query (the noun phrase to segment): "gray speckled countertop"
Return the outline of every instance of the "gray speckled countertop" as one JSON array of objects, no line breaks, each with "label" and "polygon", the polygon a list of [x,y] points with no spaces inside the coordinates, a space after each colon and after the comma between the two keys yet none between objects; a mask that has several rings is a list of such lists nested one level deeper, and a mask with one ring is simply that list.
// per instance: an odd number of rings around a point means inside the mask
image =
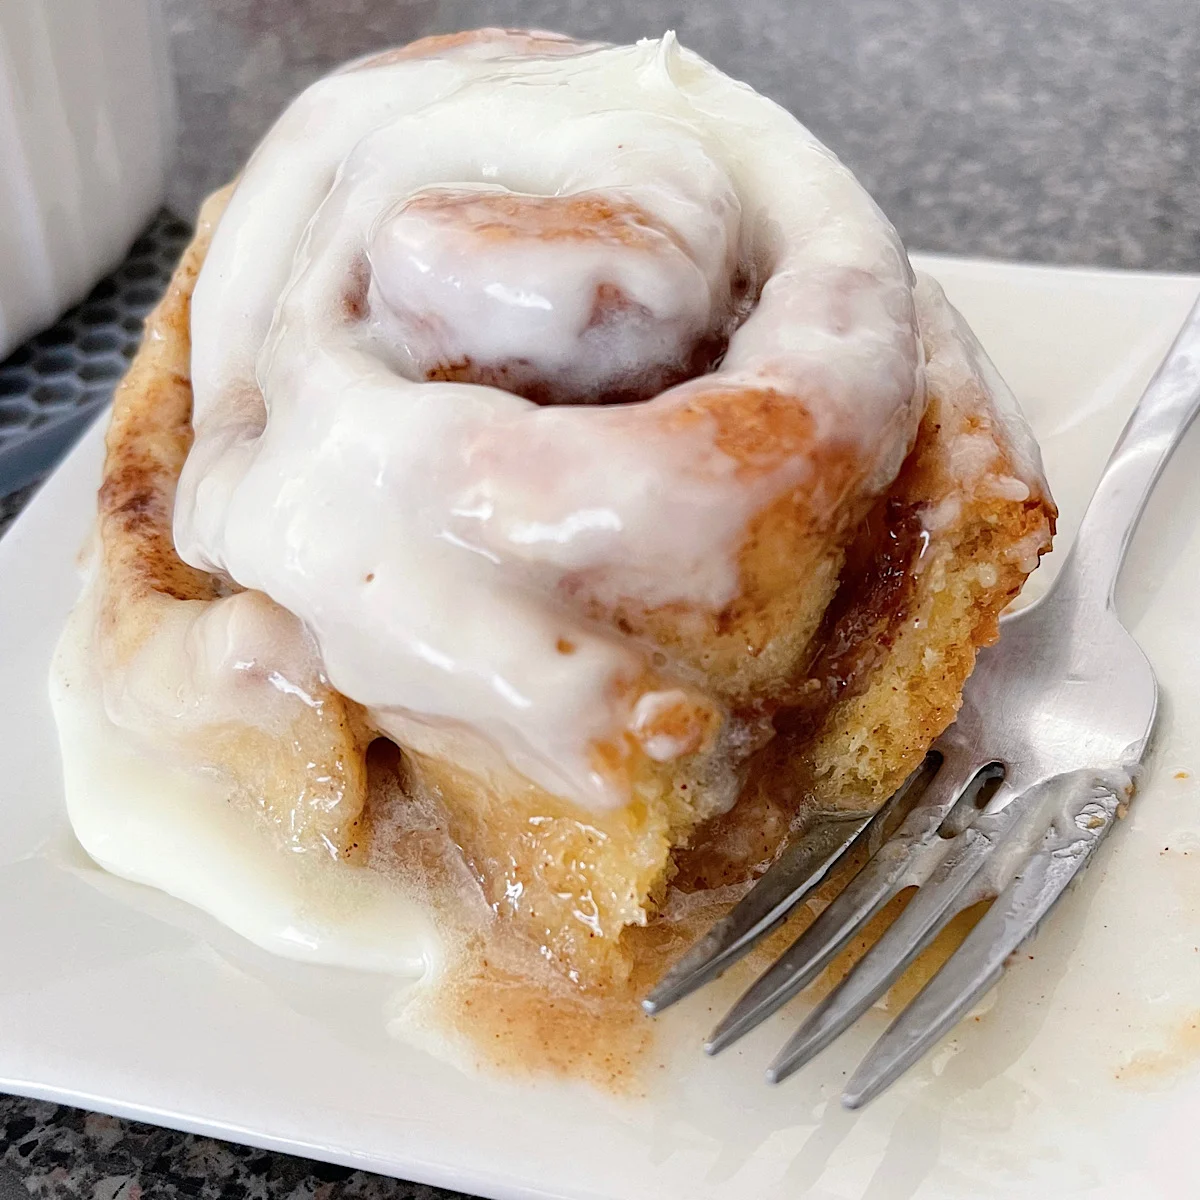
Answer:
[{"label": "gray speckled countertop", "polygon": [[430,32],[490,24],[532,25],[611,40],[631,40],[675,28],[685,43],[794,111],[857,172],[912,249],[1025,260],[1176,270],[1200,269],[1200,23],[1191,0],[608,0],[169,0],[182,96],[182,158],[170,197],[182,211],[192,210],[201,195],[230,177],[265,126],[292,94],[336,61]]},{"label": "gray speckled countertop", "polygon": [[[795,111],[856,170],[912,248],[988,257],[1168,270],[1200,270],[1200,23],[1193,0],[694,0],[165,0],[180,83],[182,138],[170,199],[180,213],[191,213],[201,195],[229,177],[286,98],[334,62],[427,33],[488,24],[535,25],[615,41],[676,29],[684,42]],[[187,1197],[251,1200],[450,1197],[444,1192],[36,1102],[0,1097],[0,1200],[28,1195],[112,1200]],[[0,532],[24,499],[0,499]]]}]

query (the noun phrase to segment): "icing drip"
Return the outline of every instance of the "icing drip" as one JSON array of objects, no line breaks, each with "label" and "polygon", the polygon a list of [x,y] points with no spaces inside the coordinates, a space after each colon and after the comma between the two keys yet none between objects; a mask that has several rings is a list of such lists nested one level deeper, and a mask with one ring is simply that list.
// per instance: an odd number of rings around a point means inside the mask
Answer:
[{"label": "icing drip", "polygon": [[[687,722],[654,724],[651,713],[712,711],[712,703],[633,642],[586,620],[567,597],[716,613],[739,594],[738,552],[751,521],[780,495],[811,482],[823,455],[837,453],[857,466],[835,489],[809,488],[814,506],[839,504],[848,488],[875,493],[893,478],[912,439],[924,400],[910,269],[894,232],[846,169],[791,116],[666,38],[629,47],[519,44],[508,35],[465,42],[430,57],[384,56],[316,83],[286,111],[249,163],[215,236],[193,297],[192,324],[195,441],[179,485],[174,534],[184,560],[268,595],[311,629],[332,686],[368,708],[371,721],[404,744],[442,754],[494,753],[533,781],[586,807],[623,803],[628,782],[597,767],[596,746],[639,742],[655,762],[692,752],[698,741]],[[804,435],[739,445],[737,435],[783,405]]]}]

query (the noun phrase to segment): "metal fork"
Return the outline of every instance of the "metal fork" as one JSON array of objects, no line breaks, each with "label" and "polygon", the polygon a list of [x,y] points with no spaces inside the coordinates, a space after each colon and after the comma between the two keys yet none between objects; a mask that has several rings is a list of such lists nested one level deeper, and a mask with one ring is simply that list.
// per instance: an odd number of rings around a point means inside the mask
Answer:
[{"label": "metal fork", "polygon": [[642,1003],[647,1012],[656,1014],[721,973],[781,922],[835,871],[862,857],[866,863],[780,958],[751,986],[711,1035],[705,1051],[715,1054],[755,1027],[817,978],[862,927],[905,887],[918,889],[899,916],[835,989],[812,1011],[766,1072],[777,1083],[811,1060],[874,1004],[957,913],[984,899],[994,901],[957,950],[892,1023],[851,1077],[841,1101],[857,1109],[894,1082],[998,982],[1008,957],[1029,937],[1067,886],[1085,867],[1123,809],[1155,722],[1158,686],[1149,662],[1117,616],[1113,599],[1117,576],[1136,525],[1167,460],[1200,407],[1200,300],[1121,434],[1054,585],[1037,603],[1003,619],[1001,641],[980,653],[956,721],[934,744],[923,765],[877,814],[840,816],[796,837],[738,905],[687,953]]}]

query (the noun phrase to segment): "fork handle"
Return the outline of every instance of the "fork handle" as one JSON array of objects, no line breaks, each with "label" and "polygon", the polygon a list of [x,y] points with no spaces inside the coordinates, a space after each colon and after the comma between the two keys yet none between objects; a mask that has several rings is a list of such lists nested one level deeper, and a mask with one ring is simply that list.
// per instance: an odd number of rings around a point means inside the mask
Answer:
[{"label": "fork handle", "polygon": [[1055,590],[1108,607],[1112,605],[1118,575],[1133,534],[1148,499],[1174,449],[1200,409],[1200,304],[1198,300],[1123,430],[1090,501]]}]

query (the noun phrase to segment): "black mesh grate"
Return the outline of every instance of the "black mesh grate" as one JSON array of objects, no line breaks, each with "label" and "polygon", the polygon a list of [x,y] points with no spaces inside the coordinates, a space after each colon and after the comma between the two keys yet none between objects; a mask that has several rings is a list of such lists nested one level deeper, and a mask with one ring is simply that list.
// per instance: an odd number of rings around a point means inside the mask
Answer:
[{"label": "black mesh grate", "polygon": [[126,261],[55,325],[26,342],[0,364],[0,499],[29,486],[56,463],[106,403],[139,344],[144,317],[160,297],[191,232],[187,225],[164,210],[134,245]]}]

